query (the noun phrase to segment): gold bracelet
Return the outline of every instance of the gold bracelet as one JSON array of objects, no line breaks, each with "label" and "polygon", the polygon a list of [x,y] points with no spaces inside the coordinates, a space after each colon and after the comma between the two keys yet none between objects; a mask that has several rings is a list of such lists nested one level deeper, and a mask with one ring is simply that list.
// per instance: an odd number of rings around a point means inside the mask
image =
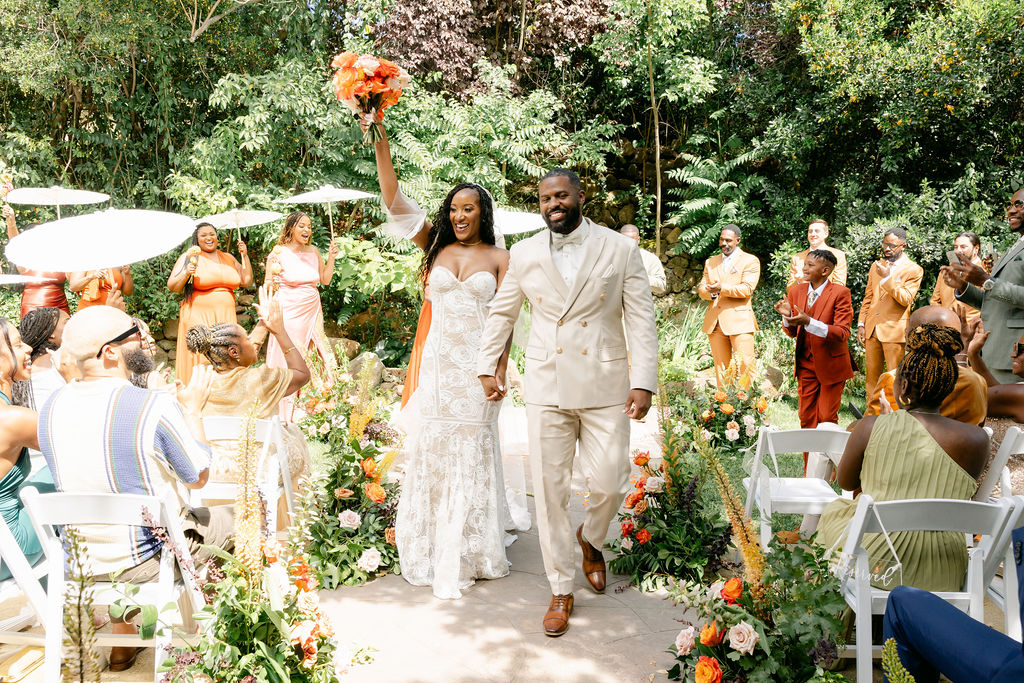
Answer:
[{"label": "gold bracelet", "polygon": [[296,350],[296,347],[294,346],[285,351],[283,355],[286,355],[292,351]]}]

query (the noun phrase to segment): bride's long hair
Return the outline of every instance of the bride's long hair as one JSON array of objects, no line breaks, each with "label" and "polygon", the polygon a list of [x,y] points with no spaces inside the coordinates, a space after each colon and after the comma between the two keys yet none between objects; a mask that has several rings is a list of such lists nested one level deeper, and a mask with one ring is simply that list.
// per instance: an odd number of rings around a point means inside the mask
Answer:
[{"label": "bride's long hair", "polygon": [[494,225],[494,212],[489,193],[479,185],[472,183],[463,183],[454,187],[447,196],[438,211],[432,223],[428,239],[428,245],[423,258],[421,270],[421,275],[425,281],[437,256],[443,248],[457,241],[454,229],[450,221],[450,212],[453,199],[458,192],[464,189],[472,189],[476,192],[480,209],[480,226],[479,237],[481,241],[492,246],[496,244]]}]

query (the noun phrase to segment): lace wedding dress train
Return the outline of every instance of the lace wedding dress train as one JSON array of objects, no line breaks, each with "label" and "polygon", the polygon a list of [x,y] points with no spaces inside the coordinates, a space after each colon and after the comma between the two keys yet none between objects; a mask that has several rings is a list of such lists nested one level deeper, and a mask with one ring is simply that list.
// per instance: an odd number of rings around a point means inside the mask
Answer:
[{"label": "lace wedding dress train", "polygon": [[403,577],[413,585],[431,585],[435,597],[455,599],[478,578],[491,579],[507,576],[510,567],[505,552],[505,528],[512,528],[505,491],[497,423],[500,403],[485,401],[475,366],[488,306],[498,287],[493,273],[480,271],[461,281],[446,267],[434,266],[429,279],[432,303],[431,325],[423,351],[417,390],[405,409],[414,413],[408,462],[401,489],[396,522],[396,540]]}]

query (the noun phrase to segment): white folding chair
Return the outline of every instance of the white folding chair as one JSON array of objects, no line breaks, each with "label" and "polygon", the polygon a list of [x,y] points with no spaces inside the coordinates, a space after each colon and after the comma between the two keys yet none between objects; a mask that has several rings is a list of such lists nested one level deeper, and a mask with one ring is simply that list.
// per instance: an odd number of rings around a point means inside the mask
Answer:
[{"label": "white folding chair", "polygon": [[[1018,641],[1022,641],[1022,625],[1020,619],[1020,607],[1017,587],[1016,565],[1010,536],[1015,528],[1021,525],[1024,515],[1024,497],[1014,497],[1019,501],[1004,532],[1006,538],[1001,540],[995,545],[996,549],[1005,547],[1005,552],[1001,554],[997,552],[990,558],[986,558],[985,584],[987,597],[1004,612],[1004,633]],[[1009,468],[1003,466],[1000,481],[1000,486],[1004,497],[1009,497],[1012,490]],[[1003,568],[1002,576],[995,576],[1001,563]]]},{"label": "white folding chair", "polygon": [[32,567],[4,519],[0,515],[0,557],[12,575],[10,579],[0,582],[0,602],[16,597],[20,594],[24,594],[28,604],[18,615],[0,621],[0,643],[19,644],[42,644],[41,634],[23,634],[21,630],[36,623],[45,612],[46,596],[40,580],[49,572],[45,558]]},{"label": "white folding chair", "polygon": [[[761,544],[766,550],[772,536],[771,516],[776,513],[787,514],[820,515],[826,506],[839,496],[824,479],[815,477],[780,477],[777,454],[787,453],[819,452],[837,460],[844,452],[849,436],[848,432],[825,428],[816,429],[772,430],[761,426],[750,476],[742,481],[747,489],[746,512],[749,517],[756,504],[760,514]],[[764,462],[766,452],[770,456],[774,469],[774,475]]]},{"label": "white folding chair", "polygon": [[994,503],[941,499],[924,499],[877,502],[863,492],[858,498],[858,505],[849,526],[843,552],[853,562],[853,574],[843,582],[842,593],[847,603],[855,612],[856,643],[845,648],[844,656],[856,655],[857,683],[872,683],[872,655],[879,656],[881,648],[872,645],[872,614],[884,614],[890,591],[871,587],[870,555],[862,546],[863,534],[894,533],[908,531],[947,531],[982,534],[982,541],[978,547],[968,549],[969,559],[965,581],[960,591],[934,593],[939,597],[970,614],[972,618],[983,621],[985,589],[985,557],[993,554],[1002,556],[1004,549],[995,544],[1008,543],[1009,535],[1004,533],[1016,508],[1024,502],[1021,498],[1007,497]]},{"label": "white folding chair", "polygon": [[[1024,454],[1024,430],[1015,426],[1007,430],[998,450],[991,460],[983,478],[979,483],[978,489],[972,499],[981,502],[988,502],[1005,466],[1013,455]],[[1003,497],[1011,495],[1010,489],[1006,488],[1002,492]]]},{"label": "white folding chair", "polygon": [[[267,504],[267,527],[273,535],[277,527],[277,512],[279,499],[284,496],[290,518],[294,515],[294,506],[292,484],[283,435],[283,429],[278,415],[270,419],[255,420],[255,440],[263,444],[258,459],[261,468],[260,487]],[[242,417],[211,416],[202,418],[206,438],[210,441],[237,441],[241,438],[247,419]],[[190,490],[192,505],[201,505],[203,501],[216,500],[234,500],[237,495],[237,483],[209,482],[203,488]],[[276,457],[269,457],[271,445],[275,445]]]},{"label": "white folding chair", "polygon": [[[182,527],[177,501],[164,501],[154,496],[90,493],[56,493],[41,495],[35,488],[25,488],[21,495],[44,548],[48,570],[46,600],[42,619],[45,631],[44,683],[56,683],[59,679],[63,648],[63,613],[67,586],[64,547],[54,528],[69,525],[77,527],[96,525],[125,526],[148,526],[143,516],[146,509],[178,547],[181,559],[179,565],[181,581],[174,580],[175,554],[165,544],[160,553],[159,575],[157,581],[139,584],[139,592],[132,597],[132,602],[142,605],[154,605],[161,610],[165,605],[177,603],[182,619],[182,628],[188,634],[194,629],[193,613],[205,606],[205,600],[191,572],[192,559]],[[153,639],[145,640],[137,635],[107,635],[97,639],[99,644],[120,646],[141,645],[156,648],[154,680],[158,679],[164,651],[172,644],[171,630],[161,625]],[[94,604],[107,605],[125,596],[112,582],[94,582]]]}]

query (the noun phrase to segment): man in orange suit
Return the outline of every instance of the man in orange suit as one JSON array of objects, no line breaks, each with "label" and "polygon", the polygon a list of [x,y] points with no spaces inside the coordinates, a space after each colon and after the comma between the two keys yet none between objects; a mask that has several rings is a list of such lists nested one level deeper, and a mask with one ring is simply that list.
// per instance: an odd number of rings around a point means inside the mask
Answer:
[{"label": "man in orange suit", "polygon": [[741,232],[739,226],[727,225],[720,234],[719,244],[721,252],[706,261],[698,293],[701,298],[710,302],[703,323],[703,330],[709,337],[716,373],[717,386],[722,387],[725,372],[734,357],[740,385],[749,386],[754,359],[754,333],[758,328],[751,304],[751,298],[760,276],[760,262],[754,255],[743,252],[739,247]]},{"label": "man in orange suit", "polygon": [[814,428],[822,422],[838,423],[838,415],[845,381],[853,377],[853,365],[847,342],[851,333],[853,315],[850,291],[844,286],[830,282],[830,276],[838,263],[835,255],[829,250],[819,249],[808,252],[802,267],[803,280],[788,292],[786,299],[778,301],[774,308],[781,314],[785,334],[796,338],[795,373],[798,383],[798,414],[801,428]]},{"label": "man in orange suit", "polygon": [[874,262],[870,268],[863,302],[858,319],[858,341],[864,345],[866,354],[866,395],[871,396],[884,366],[889,370],[895,369],[904,354],[906,325],[909,313],[922,281],[923,269],[908,258],[904,252],[907,242],[906,232],[897,226],[886,230],[883,240],[883,258]]}]

